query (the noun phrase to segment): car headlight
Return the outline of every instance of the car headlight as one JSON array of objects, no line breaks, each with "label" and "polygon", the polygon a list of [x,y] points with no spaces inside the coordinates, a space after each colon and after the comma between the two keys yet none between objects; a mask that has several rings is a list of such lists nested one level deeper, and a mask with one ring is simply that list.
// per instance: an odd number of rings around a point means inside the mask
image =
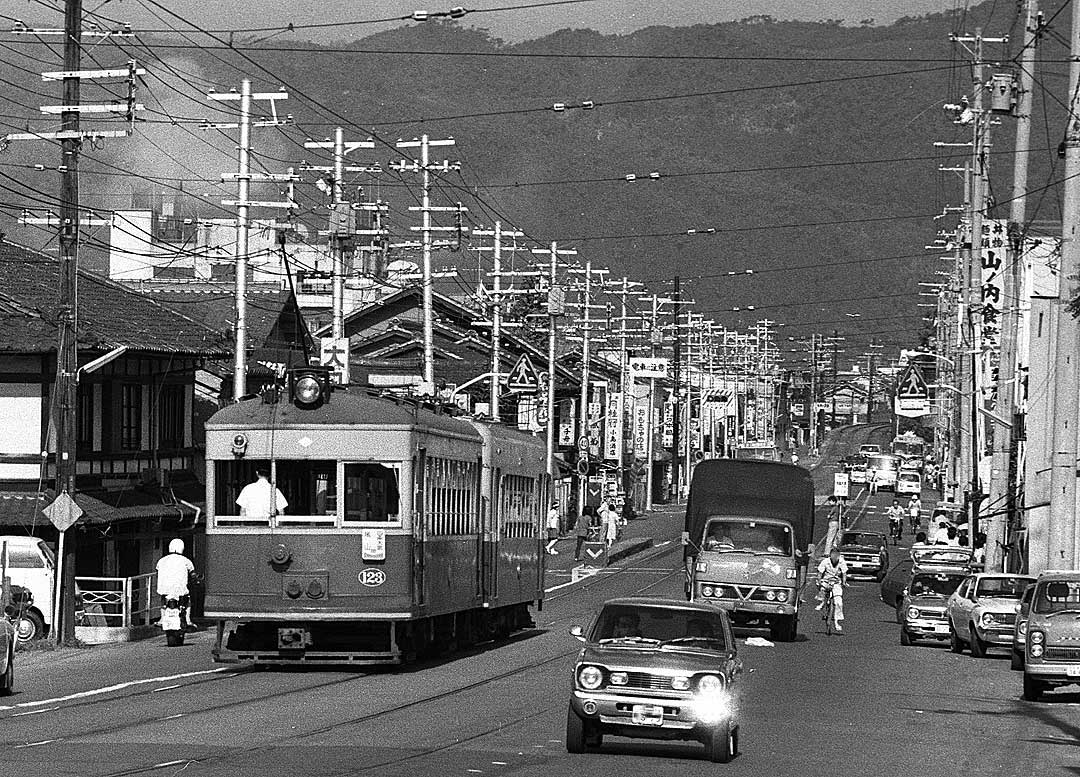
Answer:
[{"label": "car headlight", "polygon": [[1021,637],[1025,636],[1027,631],[1027,621],[1019,621],[1017,625],[1017,629],[1018,633]]},{"label": "car headlight", "polygon": [[712,597],[714,594],[714,587],[706,585],[702,587],[702,594],[707,597]]},{"label": "car headlight", "polygon": [[788,592],[785,590],[781,590],[776,592],[776,600],[779,602],[786,602],[788,598]]},{"label": "car headlight", "polygon": [[578,676],[578,680],[581,687],[589,690],[593,690],[599,688],[603,681],[603,673],[598,667],[592,666],[584,666],[579,671]]},{"label": "car headlight", "polygon": [[776,597],[776,593],[772,590],[768,590],[765,594],[765,598],[769,601],[775,601]]},{"label": "car headlight", "polygon": [[1028,633],[1028,642],[1033,645],[1039,644],[1040,645],[1045,643],[1045,634],[1041,631],[1035,630]]},{"label": "car headlight", "polygon": [[628,676],[626,672],[612,672],[609,677],[609,681],[611,685],[623,686],[628,683]]},{"label": "car headlight", "polygon": [[1034,644],[1029,646],[1029,652],[1031,656],[1037,658],[1043,656],[1044,648],[1042,644]]},{"label": "car headlight", "polygon": [[907,611],[907,615],[909,619],[918,619],[921,613],[919,609],[915,607],[910,607]]},{"label": "car headlight", "polygon": [[690,687],[690,678],[683,676],[677,676],[671,679],[671,687],[675,690],[688,690]]},{"label": "car headlight", "polygon": [[995,616],[991,613],[987,612],[981,615],[980,622],[983,627],[987,627],[993,624],[995,620]]},{"label": "car headlight", "polygon": [[724,688],[724,682],[720,676],[708,674],[700,677],[697,683],[697,689],[699,693],[708,694],[720,693]]}]

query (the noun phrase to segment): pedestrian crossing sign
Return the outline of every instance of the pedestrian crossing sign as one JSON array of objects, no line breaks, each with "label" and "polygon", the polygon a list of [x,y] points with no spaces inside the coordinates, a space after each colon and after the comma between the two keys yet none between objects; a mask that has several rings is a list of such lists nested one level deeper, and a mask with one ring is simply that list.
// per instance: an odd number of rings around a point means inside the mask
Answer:
[{"label": "pedestrian crossing sign", "polygon": [[895,414],[905,417],[918,417],[930,413],[929,387],[917,365],[910,363],[900,375],[897,385],[894,406]]},{"label": "pedestrian crossing sign", "polygon": [[522,354],[511,370],[507,378],[507,386],[509,390],[524,393],[536,393],[539,389],[539,375],[527,354]]}]

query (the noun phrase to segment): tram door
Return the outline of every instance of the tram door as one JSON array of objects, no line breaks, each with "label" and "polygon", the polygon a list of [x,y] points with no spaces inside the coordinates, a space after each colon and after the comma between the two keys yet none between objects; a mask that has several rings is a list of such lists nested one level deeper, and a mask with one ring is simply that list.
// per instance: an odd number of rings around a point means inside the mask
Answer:
[{"label": "tram door", "polygon": [[414,599],[416,605],[426,604],[425,567],[425,554],[424,539],[426,532],[428,499],[427,498],[426,459],[426,449],[421,449],[413,460],[413,540],[412,544],[414,557],[413,567]]},{"label": "tram door", "polygon": [[485,600],[495,600],[498,596],[498,565],[502,520],[501,469],[496,468],[490,472],[491,481],[490,488],[490,504],[486,514],[488,524],[486,528],[482,567],[483,571],[483,596]]}]

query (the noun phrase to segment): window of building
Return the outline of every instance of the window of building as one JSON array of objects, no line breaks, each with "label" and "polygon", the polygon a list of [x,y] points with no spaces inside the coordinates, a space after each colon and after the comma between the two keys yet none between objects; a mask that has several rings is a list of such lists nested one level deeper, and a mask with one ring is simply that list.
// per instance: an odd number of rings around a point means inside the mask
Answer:
[{"label": "window of building", "polygon": [[478,479],[477,481],[477,463],[429,457],[426,461],[425,482],[426,529],[429,536],[448,536],[474,534],[478,531],[477,520]]},{"label": "window of building", "polygon": [[142,442],[141,436],[142,428],[142,386],[138,384],[122,384],[121,388],[120,419],[120,447],[125,450],[137,450],[141,448]]},{"label": "window of building", "polygon": [[345,463],[344,468],[345,495],[344,518],[345,523],[362,522],[395,522],[399,520],[399,470],[396,464],[368,463]]},{"label": "window of building", "polygon": [[93,450],[94,440],[95,411],[94,402],[94,391],[93,384],[79,384],[77,398],[76,425],[76,443],[78,451],[88,451]]},{"label": "window of building", "polygon": [[185,427],[185,386],[177,384],[167,384],[161,387],[158,397],[158,412],[159,448],[183,448]]}]

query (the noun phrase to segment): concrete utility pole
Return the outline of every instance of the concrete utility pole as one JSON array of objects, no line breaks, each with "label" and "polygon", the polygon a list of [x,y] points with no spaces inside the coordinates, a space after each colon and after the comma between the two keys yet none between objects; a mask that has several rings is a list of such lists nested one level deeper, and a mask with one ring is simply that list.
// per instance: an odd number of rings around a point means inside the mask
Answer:
[{"label": "concrete utility pole", "polygon": [[[1014,422],[1018,382],[1017,345],[1021,306],[1027,302],[1022,297],[1024,223],[1025,218],[1036,49],[1040,33],[1037,0],[1025,0],[1025,19],[1023,47],[1021,53],[1016,110],[1016,132],[1012,188],[1010,201],[1009,240],[1005,265],[1002,269],[1002,295],[1004,306],[1001,323],[1001,350],[998,385],[998,408],[1007,420]],[[985,570],[990,571],[1005,571],[1008,526],[1014,511],[1014,497],[1018,484],[1010,475],[1014,434],[1014,429],[998,426],[993,433],[993,455],[989,487],[990,513],[987,518],[986,536],[991,540],[986,547]]]},{"label": "concrete utility pole", "polygon": [[[633,381],[629,372],[629,348],[628,335],[632,333],[627,328],[628,320],[628,295],[636,293],[643,283],[631,281],[625,276],[621,279],[619,288],[612,292],[620,297],[621,302],[618,332],[620,347],[620,385],[619,414],[623,437],[619,442],[617,463],[620,475],[620,486],[624,494],[629,494],[630,476],[629,467],[626,466],[626,433],[628,426],[626,422],[627,409],[633,387]],[[637,331],[633,334],[641,334]]]},{"label": "concrete utility pole", "polygon": [[680,476],[681,472],[679,451],[681,400],[682,341],[679,324],[679,316],[682,304],[681,295],[681,277],[677,275],[674,278],[673,307],[674,335],[673,364],[673,374],[674,378],[673,391],[672,422],[672,437],[671,454],[673,498],[677,503],[680,495]]},{"label": "concrete utility pole", "polygon": [[[287,92],[252,93],[250,79],[243,79],[239,94],[234,90],[226,93],[212,92],[208,94],[208,100],[239,102],[239,121],[235,123],[204,123],[200,126],[205,129],[239,128],[238,173],[221,175],[223,181],[236,180],[238,187],[238,198],[234,200],[223,200],[221,204],[237,207],[237,235],[235,251],[235,307],[236,319],[234,329],[235,350],[233,384],[233,400],[238,401],[247,395],[247,348],[246,293],[249,251],[249,210],[251,206],[294,209],[295,202],[275,202],[251,201],[249,196],[250,182],[255,181],[265,182],[270,181],[296,180],[292,175],[258,174],[250,172],[251,127],[277,126],[291,123],[291,116],[279,121],[275,102],[289,98]],[[251,121],[252,100],[269,101],[273,119]]]},{"label": "concrete utility pole", "polygon": [[[585,269],[571,269],[570,273],[580,273],[584,275],[584,284],[581,290],[582,294],[580,305],[582,309],[580,325],[582,349],[579,421],[579,439],[589,436],[589,398],[591,357],[592,325],[591,313],[593,306],[592,299],[593,275],[602,276],[610,271],[603,269],[593,269],[591,258],[586,260]],[[588,475],[581,477],[579,491],[579,513],[585,506],[585,491]]]},{"label": "concrete utility pole", "polygon": [[556,397],[556,358],[558,318],[565,315],[566,301],[566,288],[558,283],[558,264],[559,256],[574,256],[578,253],[573,249],[559,249],[556,242],[552,242],[548,249],[532,249],[533,255],[546,255],[548,259],[547,267],[548,275],[547,300],[546,304],[548,317],[548,336],[547,371],[548,377],[547,400],[548,420],[546,428],[547,464],[548,473],[554,483],[557,477],[557,468],[555,459]]},{"label": "concrete utility pole", "polygon": [[[474,229],[472,234],[477,237],[492,237],[494,242],[491,247],[477,246],[476,251],[492,251],[493,260],[492,285],[491,297],[492,301],[492,348],[491,375],[489,383],[489,393],[490,415],[494,421],[500,421],[500,395],[502,371],[502,355],[501,342],[503,325],[504,293],[502,286],[502,279],[505,274],[502,269],[502,251],[508,249],[513,252],[517,250],[516,238],[523,237],[524,233],[517,231],[506,231],[502,229],[501,221],[496,221],[493,230]],[[516,241],[505,247],[502,241],[507,238]]]},{"label": "concrete utility pole", "polygon": [[1054,374],[1054,411],[1051,420],[1053,438],[1049,524],[1047,534],[1047,566],[1053,568],[1076,569],[1080,553],[1077,543],[1077,465],[1080,382],[1076,363],[1080,357],[1080,328],[1068,308],[1078,292],[1077,279],[1080,274],[1080,3],[1074,3],[1072,9],[1069,82],[1069,119],[1064,140],[1065,166],[1063,171],[1062,240],[1060,273],[1061,291],[1056,307],[1057,329],[1052,360]]},{"label": "concrete utility pole", "polygon": [[459,204],[455,207],[434,207],[430,205],[431,172],[447,172],[460,169],[460,163],[447,161],[432,166],[430,159],[430,148],[456,145],[454,139],[432,140],[425,134],[421,138],[395,143],[398,149],[420,148],[420,159],[391,164],[392,169],[402,172],[417,172],[421,173],[422,202],[421,206],[410,206],[409,211],[420,211],[422,215],[422,226],[409,229],[421,232],[422,265],[423,365],[423,385],[421,393],[435,393],[434,346],[433,276],[432,267],[432,252],[437,246],[432,236],[435,231],[456,231],[460,234],[466,229],[459,224],[454,227],[439,227],[432,224],[431,216],[432,212],[454,212],[460,215],[467,210]]},{"label": "concrete utility pole", "polygon": [[307,149],[331,149],[333,154],[333,164],[330,168],[305,166],[304,169],[324,171],[332,175],[332,197],[329,235],[333,252],[332,287],[332,336],[335,340],[344,338],[344,289],[346,272],[345,261],[346,244],[352,240],[356,232],[356,228],[352,202],[344,197],[344,176],[346,172],[371,172],[381,168],[349,166],[345,164],[346,155],[358,149],[373,150],[376,146],[373,140],[345,142],[343,127],[337,127],[333,141],[306,141],[303,146]]}]

